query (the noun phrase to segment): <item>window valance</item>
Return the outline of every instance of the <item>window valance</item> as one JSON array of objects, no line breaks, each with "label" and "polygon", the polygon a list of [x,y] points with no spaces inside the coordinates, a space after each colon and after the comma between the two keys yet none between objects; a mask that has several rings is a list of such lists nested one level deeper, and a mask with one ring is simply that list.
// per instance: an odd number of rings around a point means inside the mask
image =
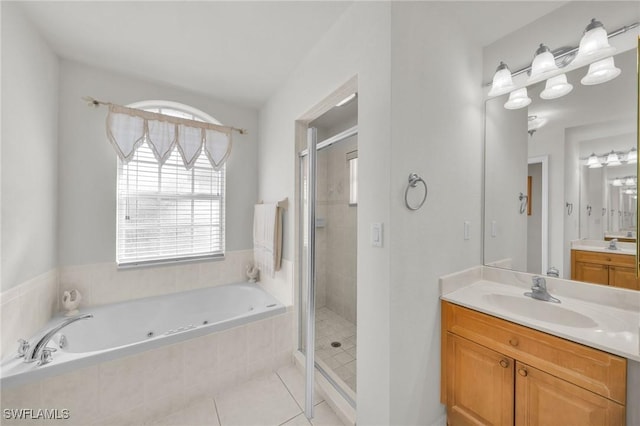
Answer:
[{"label": "window valance", "polygon": [[108,138],[122,161],[126,164],[132,159],[136,151],[145,141],[148,145],[161,166],[168,159],[173,149],[177,148],[186,169],[191,169],[203,150],[214,169],[218,170],[224,163],[231,152],[232,142],[231,132],[234,128],[178,117],[112,104],[108,104],[109,110],[106,122],[106,129]]}]

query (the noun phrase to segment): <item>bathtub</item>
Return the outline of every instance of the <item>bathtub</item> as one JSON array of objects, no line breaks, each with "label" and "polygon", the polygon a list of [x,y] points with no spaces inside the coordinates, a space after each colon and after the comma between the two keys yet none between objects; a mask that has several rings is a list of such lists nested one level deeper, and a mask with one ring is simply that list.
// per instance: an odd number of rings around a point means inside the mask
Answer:
[{"label": "bathtub", "polygon": [[[36,362],[24,363],[22,358],[16,358],[15,352],[4,359],[0,365],[0,387],[5,389],[73,371],[79,368],[94,365],[233,328],[286,313],[286,308],[256,284],[236,283],[178,293],[140,299],[125,302],[82,309],[79,313],[92,313],[94,318],[77,321],[63,328],[48,345],[56,349],[49,364],[37,367]],[[42,332],[61,322],[65,317],[57,316],[49,322]],[[66,337],[67,344],[62,348],[57,344],[61,333]],[[33,344],[33,336],[24,336],[30,338]]]}]

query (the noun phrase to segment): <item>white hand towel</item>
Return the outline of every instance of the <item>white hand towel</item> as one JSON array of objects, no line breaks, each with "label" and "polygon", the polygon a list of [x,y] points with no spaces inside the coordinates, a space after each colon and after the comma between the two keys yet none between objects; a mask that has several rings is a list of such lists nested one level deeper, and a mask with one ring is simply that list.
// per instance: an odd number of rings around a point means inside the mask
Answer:
[{"label": "white hand towel", "polygon": [[267,274],[274,278],[276,271],[280,269],[281,257],[282,233],[282,228],[281,224],[282,218],[280,210],[275,202],[268,204],[256,204],[254,208],[254,224],[253,231],[254,253],[254,262],[263,274]]}]

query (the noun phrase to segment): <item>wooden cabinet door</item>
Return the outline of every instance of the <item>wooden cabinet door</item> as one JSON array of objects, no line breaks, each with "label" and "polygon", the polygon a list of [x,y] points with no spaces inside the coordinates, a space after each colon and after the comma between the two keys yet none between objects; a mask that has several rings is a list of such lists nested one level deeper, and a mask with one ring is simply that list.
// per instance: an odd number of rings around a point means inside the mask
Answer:
[{"label": "wooden cabinet door", "polygon": [[575,262],[575,275],[574,280],[599,284],[609,284],[609,270],[607,265],[595,264],[591,263]]},{"label": "wooden cabinet door", "polygon": [[514,360],[494,351],[448,332],[447,337],[447,411],[448,425],[453,426],[480,425],[512,426],[514,417]]},{"label": "wooden cabinet door", "polygon": [[565,426],[569,425],[592,426],[620,426],[625,424],[625,411],[624,406],[539,370],[516,361],[516,391],[515,426]]},{"label": "wooden cabinet door", "polygon": [[640,290],[636,276],[635,270],[634,268],[615,266],[609,266],[609,285],[636,290]]}]

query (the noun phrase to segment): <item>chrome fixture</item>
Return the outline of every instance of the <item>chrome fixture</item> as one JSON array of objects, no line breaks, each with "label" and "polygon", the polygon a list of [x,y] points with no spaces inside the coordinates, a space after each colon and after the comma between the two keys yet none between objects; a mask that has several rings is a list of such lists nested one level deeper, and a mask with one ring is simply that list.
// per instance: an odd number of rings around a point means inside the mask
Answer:
[{"label": "chrome fixture", "polygon": [[[428,188],[426,182],[420,176],[415,173],[411,173],[408,178],[408,184],[405,190],[405,206],[410,210],[414,211],[420,209],[424,204],[426,200],[428,193]],[[422,200],[414,206],[410,205],[408,198],[408,194],[410,189],[416,187],[418,183],[422,183],[424,187],[424,194]]]},{"label": "chrome fixture", "polygon": [[550,295],[547,290],[546,283],[545,279],[540,276],[536,276],[532,277],[533,284],[531,288],[532,291],[523,294],[534,299],[556,303],[561,303],[560,300]]},{"label": "chrome fixture", "polygon": [[610,250],[618,250],[617,244],[618,240],[619,239],[613,238],[615,239],[610,240],[608,248]]},{"label": "chrome fixture", "polygon": [[[24,362],[29,363],[37,360],[39,365],[43,365],[49,363],[52,359],[52,353],[55,349],[45,347],[58,331],[67,326],[77,321],[85,319],[93,318],[93,314],[80,314],[66,319],[45,333],[43,337],[39,338],[31,349],[29,343],[26,343],[26,349],[24,352]],[[24,347],[25,345],[23,340],[20,340],[21,346],[18,353],[20,353],[20,349]]]},{"label": "chrome fixture", "polygon": [[527,208],[528,202],[528,196],[523,194],[522,192],[521,192],[518,198],[521,203],[520,206],[519,212],[520,214],[524,214]]},{"label": "chrome fixture", "polygon": [[565,206],[567,210],[567,215],[571,215],[573,210],[573,203],[566,202],[565,205]]},{"label": "chrome fixture", "polygon": [[546,275],[552,277],[559,278],[559,270],[553,266],[547,270]]},{"label": "chrome fixture", "polygon": [[[509,101],[504,106],[508,109],[515,109],[527,106],[530,102],[525,90],[527,86],[537,83],[546,79],[545,89],[541,92],[540,97],[547,100],[558,98],[572,92],[573,86],[567,82],[566,73],[574,69],[589,65],[588,73],[580,80],[583,85],[592,85],[604,83],[613,79],[620,75],[621,70],[615,67],[613,55],[617,52],[615,48],[609,45],[608,39],[624,33],[639,26],[638,21],[607,34],[603,24],[594,18],[587,26],[578,46],[574,47],[562,47],[551,51],[545,44],[540,44],[530,65],[511,73],[506,64],[501,61],[495,72],[492,82],[486,85],[491,86],[488,96],[493,97],[510,93]],[[529,73],[529,78],[523,83],[515,84],[513,78],[524,73]]]}]

